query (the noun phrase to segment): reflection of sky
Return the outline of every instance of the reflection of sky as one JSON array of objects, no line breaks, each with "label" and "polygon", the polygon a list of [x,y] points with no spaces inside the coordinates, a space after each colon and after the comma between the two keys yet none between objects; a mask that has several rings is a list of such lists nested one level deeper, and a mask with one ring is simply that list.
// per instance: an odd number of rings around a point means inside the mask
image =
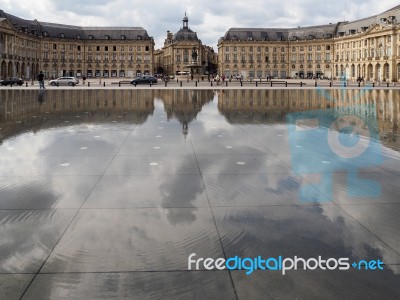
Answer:
[{"label": "reflection of sky", "polygon": [[38,165],[38,162],[42,163],[46,161],[46,157],[41,156],[40,153],[50,145],[56,142],[65,131],[64,129],[58,130],[50,130],[42,131],[35,133],[25,133],[21,135],[4,141],[0,148],[0,173],[11,170],[17,166],[19,162],[23,162],[27,169],[31,169]]},{"label": "reflection of sky", "polygon": [[[324,242],[328,245],[334,242],[342,243],[336,247],[342,251],[347,251],[356,257],[365,258],[374,255],[382,256],[383,261],[399,263],[397,255],[387,247],[382,247],[382,243],[372,234],[367,234],[360,231],[361,226],[355,222],[348,222],[343,216],[347,214],[339,209],[333,209],[328,205],[322,205],[313,210],[300,209],[300,215],[293,226],[299,226],[292,231],[299,234],[307,230],[315,240]],[[113,130],[106,130],[102,126],[112,126],[106,122],[97,124],[85,124],[40,130],[35,133],[29,132],[4,140],[0,148],[0,174],[13,174],[13,170],[22,164],[24,169],[18,171],[20,175],[35,174],[36,168],[42,168],[43,174],[55,167],[44,153],[61,140],[77,135],[77,131],[98,134],[99,130],[108,134],[100,134],[99,140],[105,144],[112,144]],[[150,215],[150,219],[153,223],[150,236],[143,228],[133,226],[131,230],[135,231],[137,237],[143,244],[150,239],[157,240],[160,236],[157,227],[162,227],[164,221],[180,229],[173,235],[177,242],[180,238],[179,234],[185,231],[185,227],[198,222],[199,208],[195,207],[194,201],[205,192],[199,175],[199,182],[189,189],[183,180],[165,172],[161,165],[159,170],[151,174],[158,183],[159,195],[162,199],[162,207],[174,206],[177,198],[185,199],[187,205],[184,210],[169,208],[158,208],[163,219],[159,221],[159,215]],[[198,113],[196,118],[189,126],[189,134],[188,138],[208,140],[210,147],[214,146],[210,141],[218,135],[243,141],[249,135],[256,140],[260,135],[266,143],[277,143],[277,152],[287,140],[286,126],[282,124],[269,124],[267,129],[263,124],[256,125],[251,123],[251,114],[248,114],[249,124],[231,124],[218,109],[218,94],[215,93],[214,100],[204,105]],[[37,189],[45,190],[44,185],[52,186],[43,197],[56,201],[66,194],[67,189],[73,189],[77,187],[76,181],[80,180],[79,176],[72,176],[64,181],[47,176],[43,178],[36,178],[32,180],[38,183]],[[267,175],[265,182],[265,189],[286,195],[284,191],[298,188],[298,182],[292,179],[290,173],[280,176]],[[15,256],[8,261],[3,267],[8,270],[24,268],[25,262],[18,262],[18,258],[26,255],[30,257],[43,257],[46,251],[40,248],[34,249],[23,244]],[[154,103],[155,108],[153,114],[147,118],[145,123],[137,125],[135,129],[156,129],[160,124],[159,119],[165,116],[163,100],[157,99]],[[282,239],[281,235],[284,230],[285,222],[289,222],[284,214],[270,215],[268,217],[275,227],[281,230],[271,234],[277,243]],[[400,156],[398,152],[389,148],[383,147],[383,155],[390,162],[400,165]],[[210,164],[217,165],[218,174],[229,170],[230,159],[222,159],[217,162],[211,160]],[[181,134],[181,126],[177,120],[171,120],[167,131]],[[10,186],[17,186],[21,184],[20,189],[28,188],[29,182],[21,183],[16,177],[6,182]],[[332,236],[320,236],[320,228],[313,223],[317,219],[316,223],[325,228],[334,228],[329,231]],[[257,218],[248,219],[254,226],[253,231],[261,232],[265,229],[257,223]],[[245,218],[239,213],[235,222],[235,226],[241,227]],[[10,243],[12,239],[8,232],[3,230],[3,238],[6,243]],[[104,232],[112,236],[115,232],[104,224]],[[138,222],[149,222],[145,217],[139,216]],[[179,173],[180,165],[176,165],[172,172]],[[277,135],[282,135],[283,141],[279,144]],[[104,243],[92,239],[86,243]],[[167,229],[160,233],[167,235],[171,234]],[[119,216],[111,216],[110,221],[116,220]],[[398,228],[398,224],[390,224],[394,229]],[[293,241],[300,242],[293,234]],[[135,241],[129,241],[134,248]],[[372,214],[365,209],[364,214]],[[101,214],[93,217],[101,219]],[[118,243],[118,235],[113,242]],[[113,127],[114,131],[119,131],[117,127]],[[164,180],[167,175],[170,180]],[[218,186],[218,176],[215,183]],[[252,197],[250,190],[248,197]],[[199,214],[207,215],[203,211]],[[150,140],[149,136],[143,138]],[[124,215],[128,221],[129,216]],[[193,155],[187,155],[190,159]],[[294,246],[299,247],[299,243]]]},{"label": "reflection of sky", "polygon": [[[381,255],[383,263],[398,264],[399,262],[399,255],[387,247],[383,246],[381,241],[371,234],[360,234],[359,229],[359,224],[357,223],[343,222],[343,216],[344,212],[339,210],[334,210],[327,206],[321,205],[321,214],[329,221],[333,223],[331,224],[338,223],[346,224],[344,228],[343,228],[341,237],[346,248],[351,250],[352,255],[364,259],[371,256],[371,253],[376,253],[376,255]],[[393,270],[394,274],[400,275],[400,269],[397,267],[392,267],[388,267]],[[378,257],[371,257],[371,259],[378,259]],[[367,216],[370,213],[366,212]],[[392,225],[396,227],[396,224]]]},{"label": "reflection of sky", "polygon": [[[323,257],[347,257],[351,259],[379,259],[386,263],[397,264],[400,256],[375,236],[334,205],[314,206],[280,206],[253,208],[241,208],[215,209],[216,219],[227,256],[237,255],[248,257],[254,257],[258,255],[292,257],[296,256],[305,258],[322,256]],[[394,274],[398,274],[395,266],[388,268],[393,269]]]},{"label": "reflection of sky", "polygon": [[195,200],[197,194],[201,195],[205,192],[202,184],[201,177],[195,177],[198,179],[195,185],[191,184],[189,185],[185,182],[185,178],[180,177],[180,178],[175,177],[172,181],[166,182],[160,185],[160,193],[162,196],[163,207],[172,207],[176,206],[177,199],[184,199],[185,207],[191,208],[189,213],[189,209],[184,211],[178,210],[169,210],[167,213],[167,218],[171,224],[184,223],[189,224],[193,222],[196,218],[195,213],[196,209],[191,202]]},{"label": "reflection of sky", "polygon": [[215,93],[214,100],[206,105],[202,109],[202,113],[198,116],[197,120],[203,125],[204,129],[204,133],[209,135],[215,133],[216,129],[220,131],[229,132],[233,126],[227,122],[224,116],[220,114],[217,108],[218,102],[218,93]]}]

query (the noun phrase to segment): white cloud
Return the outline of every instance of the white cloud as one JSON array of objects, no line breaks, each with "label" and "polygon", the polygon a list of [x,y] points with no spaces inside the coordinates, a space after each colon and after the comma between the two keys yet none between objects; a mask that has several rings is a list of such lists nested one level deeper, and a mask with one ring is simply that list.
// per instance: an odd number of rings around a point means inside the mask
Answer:
[{"label": "white cloud", "polygon": [[0,8],[6,12],[22,18],[65,24],[89,26],[143,26],[155,40],[157,49],[161,47],[166,36],[166,31],[177,32],[182,25],[182,18],[186,10],[189,17],[189,24],[192,30],[196,31],[203,44],[213,46],[215,50],[218,39],[223,36],[230,27],[291,27],[332,23],[345,20],[350,21],[380,13],[399,4],[396,0],[389,0],[378,2],[371,0],[337,0],[332,2],[309,0],[288,0],[284,1],[276,0],[249,0],[245,1],[223,0],[216,1],[208,0],[199,1],[163,0],[152,0],[145,2],[137,0],[71,0],[67,1],[49,0],[41,0],[39,4],[33,1],[17,0],[0,0]]}]

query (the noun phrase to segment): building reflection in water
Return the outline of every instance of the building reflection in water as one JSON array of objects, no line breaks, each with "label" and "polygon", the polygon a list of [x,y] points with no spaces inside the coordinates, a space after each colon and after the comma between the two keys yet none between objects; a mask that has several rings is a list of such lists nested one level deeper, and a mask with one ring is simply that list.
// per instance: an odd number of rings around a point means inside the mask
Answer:
[{"label": "building reflection in water", "polygon": [[[214,99],[214,92],[210,90],[58,90],[51,90],[41,93],[36,90],[9,89],[0,91],[0,122],[1,126],[0,137],[3,140],[24,131],[33,131],[66,125],[65,120],[69,120],[68,125],[87,123],[92,124],[101,124],[110,123],[119,116],[119,121],[129,124],[143,124],[152,115],[155,108],[154,101],[159,98],[163,103],[168,120],[176,119],[181,123],[183,135],[187,136],[190,124],[201,112],[203,106]],[[349,109],[356,109],[360,106],[373,105],[377,110],[362,113],[372,114],[378,119],[380,137],[382,144],[396,150],[400,149],[398,137],[398,126],[400,114],[400,92],[396,90],[375,90],[361,93],[357,90],[341,90],[333,89],[328,91],[304,90],[246,90],[223,90],[218,93],[218,110],[230,124],[284,124],[288,113],[292,112],[325,109],[333,109],[339,111]]]},{"label": "building reflection in water", "polygon": [[203,106],[213,100],[214,96],[214,92],[211,90],[166,90],[168,91],[158,90],[157,95],[163,102],[167,117],[168,120],[173,119],[177,119],[182,126],[182,132],[186,138],[188,132],[190,123],[195,120],[198,114],[201,110]]},{"label": "building reflection in water", "polygon": [[2,128],[0,136],[2,140],[22,132],[31,130],[33,131],[66,125],[65,120],[68,120],[68,126],[85,123],[94,124],[102,124],[111,123],[119,116],[119,121],[129,124],[143,124],[155,109],[154,102],[157,98],[163,102],[168,119],[177,119],[182,125],[183,135],[188,135],[189,125],[196,117],[203,105],[213,100],[214,92],[210,90],[131,90],[57,90],[45,91],[29,90],[16,90],[0,90],[0,123]]},{"label": "building reflection in water", "polygon": [[[358,116],[361,113],[377,119],[381,143],[386,146],[395,150],[400,150],[400,145],[398,135],[398,126],[400,115],[400,91],[396,90],[380,90],[362,91],[349,89],[345,90],[334,89],[330,90],[280,90],[224,90],[218,93],[218,107],[220,114],[224,115],[229,123],[236,124],[268,124],[270,125],[286,123],[286,117],[288,113],[313,110],[330,109],[340,112],[353,113]],[[358,111],[361,107],[375,107],[375,111]]]}]

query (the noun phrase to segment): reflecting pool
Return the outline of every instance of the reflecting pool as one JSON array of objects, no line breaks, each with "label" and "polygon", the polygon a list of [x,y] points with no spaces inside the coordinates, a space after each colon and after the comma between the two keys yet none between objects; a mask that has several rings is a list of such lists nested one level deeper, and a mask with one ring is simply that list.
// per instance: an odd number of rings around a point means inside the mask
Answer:
[{"label": "reflecting pool", "polygon": [[[0,95],[0,298],[9,299],[160,299],[264,299],[397,299],[400,294],[400,143],[399,137],[400,92],[395,90],[216,90],[54,90],[40,92],[35,90],[3,89]],[[288,269],[284,276],[279,269],[257,270],[246,276],[246,265],[220,270],[201,263],[189,265],[188,257],[194,252],[198,258],[275,258],[332,259],[331,263]],[[348,258],[349,268],[341,270],[335,263],[341,258]]]}]

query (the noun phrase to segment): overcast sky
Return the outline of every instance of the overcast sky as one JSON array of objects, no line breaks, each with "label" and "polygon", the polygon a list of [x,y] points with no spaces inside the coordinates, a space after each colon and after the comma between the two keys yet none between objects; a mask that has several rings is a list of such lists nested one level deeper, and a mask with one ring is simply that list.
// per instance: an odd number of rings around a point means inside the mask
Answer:
[{"label": "overcast sky", "polygon": [[216,50],[217,41],[230,27],[292,27],[333,23],[340,21],[350,21],[380,13],[400,4],[400,2],[393,0],[378,1],[374,0],[337,0],[333,1],[317,0],[225,0],[118,0],[111,1],[107,0],[41,0],[37,1],[27,0],[0,0],[0,8],[6,12],[22,18],[64,24],[88,26],[139,26],[145,28],[150,36],[154,37],[157,49],[162,46],[168,29],[174,33],[182,27],[182,19],[186,10],[189,20],[189,27],[196,32],[204,44],[212,46]]}]

